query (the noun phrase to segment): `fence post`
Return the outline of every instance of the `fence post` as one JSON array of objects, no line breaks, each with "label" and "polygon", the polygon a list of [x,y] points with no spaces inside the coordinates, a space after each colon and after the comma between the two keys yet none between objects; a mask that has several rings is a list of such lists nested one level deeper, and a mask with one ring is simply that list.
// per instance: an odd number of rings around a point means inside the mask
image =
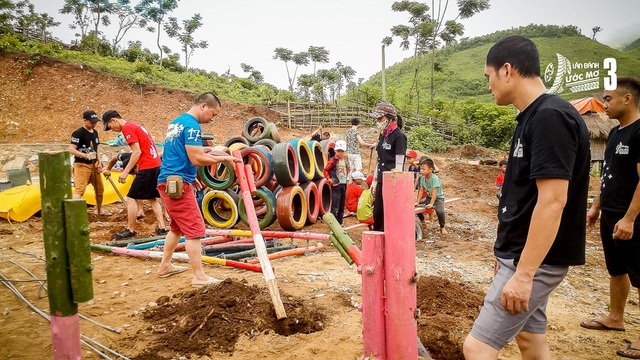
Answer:
[{"label": "fence post", "polygon": [[61,359],[81,359],[79,320],[77,304],[73,301],[69,269],[69,261],[66,248],[65,216],[63,206],[63,202],[67,199],[71,199],[70,162],[68,150],[60,152],[39,152],[39,169],[42,204],[43,236],[45,251],[49,302],[51,318],[51,327],[53,358],[56,360]]},{"label": "fence post", "polygon": [[363,301],[361,310],[363,314],[363,334],[364,358],[382,360],[386,359],[385,325],[384,278],[384,233],[375,231],[366,231],[362,233],[362,240],[363,264],[361,268],[362,280],[362,295]]},{"label": "fence post", "polygon": [[386,334],[386,354],[393,359],[417,359],[417,324],[415,319],[417,302],[415,259],[415,236],[413,190],[413,176],[407,172],[384,172],[382,194],[384,198],[384,221],[385,225],[384,252],[384,259],[386,294],[386,316],[385,320]]}]

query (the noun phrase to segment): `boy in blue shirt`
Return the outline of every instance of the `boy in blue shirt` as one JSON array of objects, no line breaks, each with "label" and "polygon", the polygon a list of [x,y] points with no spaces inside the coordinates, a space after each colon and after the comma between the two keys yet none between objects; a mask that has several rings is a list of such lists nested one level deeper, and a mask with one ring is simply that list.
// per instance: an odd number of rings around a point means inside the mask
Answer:
[{"label": "boy in blue shirt", "polygon": [[[434,174],[435,165],[432,159],[421,159],[420,164],[420,172],[422,176],[419,181],[419,187],[416,205],[425,205],[426,209],[434,209],[437,215],[441,234],[448,234],[445,228],[444,195],[441,182],[438,176]],[[418,217],[424,222],[424,214],[418,214]]]}]

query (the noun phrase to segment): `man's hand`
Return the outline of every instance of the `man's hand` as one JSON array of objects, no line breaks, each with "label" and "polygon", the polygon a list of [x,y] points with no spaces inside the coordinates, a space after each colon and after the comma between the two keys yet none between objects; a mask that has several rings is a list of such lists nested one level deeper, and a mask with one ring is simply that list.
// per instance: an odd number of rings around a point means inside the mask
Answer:
[{"label": "man's hand", "polygon": [[126,183],[127,175],[128,177],[128,172],[124,171],[119,175],[118,182],[123,184]]},{"label": "man's hand", "polygon": [[613,239],[625,240],[629,240],[632,238],[633,234],[634,222],[630,220],[624,217],[618,221],[614,227],[613,234]]},{"label": "man's hand", "polygon": [[599,209],[597,209],[593,206],[588,210],[586,219],[587,225],[587,230],[591,231],[595,230],[595,224],[599,216]]},{"label": "man's hand", "polygon": [[525,276],[520,275],[517,271],[505,285],[502,292],[501,302],[503,307],[510,313],[515,315],[524,312],[528,312],[529,310],[528,304],[532,290],[533,279]]}]

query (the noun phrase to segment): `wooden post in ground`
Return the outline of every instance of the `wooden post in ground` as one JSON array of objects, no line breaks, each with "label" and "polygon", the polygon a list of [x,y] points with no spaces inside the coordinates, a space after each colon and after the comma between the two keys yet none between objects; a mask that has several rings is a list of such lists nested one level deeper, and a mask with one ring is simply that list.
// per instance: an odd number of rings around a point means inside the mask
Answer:
[{"label": "wooden post in ground", "polygon": [[363,300],[361,310],[363,314],[363,332],[364,358],[382,360],[386,359],[385,321],[384,276],[384,233],[375,231],[366,231],[362,233],[362,242],[363,264],[359,269],[362,275],[362,296]]},{"label": "wooden post in ground", "polygon": [[384,198],[384,222],[385,226],[384,249],[384,259],[386,294],[385,310],[387,315],[385,319],[386,335],[386,354],[393,359],[417,359],[417,324],[415,319],[417,302],[415,259],[415,238],[413,190],[413,176],[407,172],[384,172],[382,194]]},{"label": "wooden post in ground", "polygon": [[71,189],[69,152],[64,151],[60,152],[43,152],[39,154],[39,170],[42,207],[43,235],[45,250],[49,305],[50,306],[53,359],[81,359],[79,319],[77,304],[73,301],[70,276],[68,271],[69,263],[66,247],[65,215],[63,208],[64,200],[72,198]]},{"label": "wooden post in ground", "polygon": [[[249,184],[248,183],[243,162],[235,162],[234,166],[239,184],[247,215],[256,250],[263,272],[275,311],[277,319],[282,319],[287,317],[286,312],[281,300],[278,287],[275,278],[268,256],[265,243],[258,223]],[[232,153],[237,158],[242,159],[241,152],[237,150]]]}]

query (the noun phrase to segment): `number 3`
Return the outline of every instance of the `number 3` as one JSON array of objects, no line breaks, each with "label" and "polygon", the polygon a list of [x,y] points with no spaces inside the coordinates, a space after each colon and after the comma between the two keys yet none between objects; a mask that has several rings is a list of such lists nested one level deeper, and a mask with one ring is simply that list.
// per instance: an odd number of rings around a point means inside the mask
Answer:
[{"label": "number 3", "polygon": [[617,77],[616,73],[617,69],[617,63],[615,58],[605,58],[603,62],[604,68],[608,69],[607,73],[609,75],[604,77],[604,89],[610,91],[614,91],[617,87]]}]

